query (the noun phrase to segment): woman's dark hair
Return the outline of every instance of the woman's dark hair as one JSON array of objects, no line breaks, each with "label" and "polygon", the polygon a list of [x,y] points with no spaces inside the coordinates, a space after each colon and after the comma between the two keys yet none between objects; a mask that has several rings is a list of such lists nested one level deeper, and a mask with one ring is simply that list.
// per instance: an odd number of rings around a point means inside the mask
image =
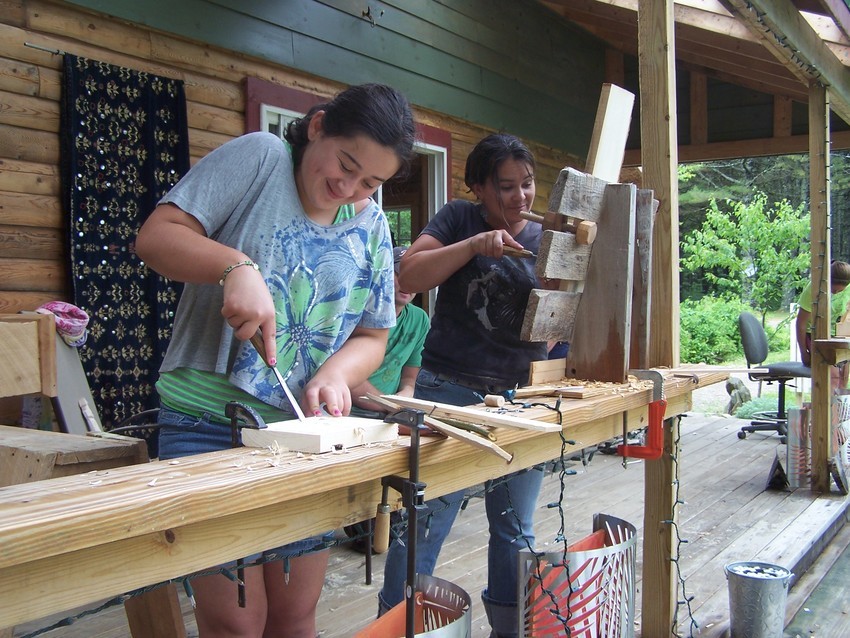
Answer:
[{"label": "woman's dark hair", "polygon": [[397,174],[403,174],[408,170],[413,154],[413,146],[415,139],[415,128],[411,108],[405,96],[391,87],[380,84],[363,84],[349,87],[338,94],[329,102],[313,106],[306,115],[289,123],[285,132],[285,138],[292,146],[294,163],[298,167],[308,142],[308,127],[313,115],[320,110],[325,112],[322,124],[323,132],[330,137],[351,137],[361,134],[366,135],[382,146],[392,148],[402,164]]},{"label": "woman's dark hair", "polygon": [[470,189],[475,185],[483,185],[490,181],[495,183],[499,166],[507,159],[511,158],[515,160],[529,165],[533,171],[536,165],[533,154],[521,140],[510,134],[499,133],[489,135],[478,142],[466,159],[464,182]]}]

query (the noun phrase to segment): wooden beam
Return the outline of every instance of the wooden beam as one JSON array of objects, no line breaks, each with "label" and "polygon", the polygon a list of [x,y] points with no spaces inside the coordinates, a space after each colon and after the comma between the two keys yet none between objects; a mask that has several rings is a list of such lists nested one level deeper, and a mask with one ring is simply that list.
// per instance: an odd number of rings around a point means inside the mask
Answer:
[{"label": "wooden beam", "polygon": [[[679,363],[679,297],[677,134],[673,0],[640,0],[638,12],[638,37],[640,92],[641,138],[643,150],[644,187],[653,189],[659,202],[653,235],[651,334],[649,360],[650,365],[674,367]],[[677,509],[664,511],[647,503],[644,515],[645,538],[643,556],[644,582],[650,585],[643,588],[641,635],[668,636],[675,616],[675,590],[669,550],[673,543],[673,528],[678,519]],[[649,481],[654,473],[668,477],[672,474],[672,457],[666,455],[651,464],[658,472],[651,472],[647,462],[646,477]],[[669,485],[658,490],[659,498],[671,489]],[[657,532],[651,540],[646,538],[650,530]],[[665,447],[669,439],[669,431],[665,436]]]},{"label": "wooden beam", "polygon": [[792,133],[792,101],[788,98],[776,95],[773,98],[773,133],[774,137],[790,137]]},{"label": "wooden beam", "polygon": [[834,21],[834,22],[844,37],[850,39],[850,10],[844,0],[818,0],[817,4],[824,8]]},{"label": "wooden beam", "polygon": [[[830,230],[829,147],[829,95],[825,87],[816,82],[811,82],[809,103],[810,158],[811,263],[813,340],[828,339],[831,335],[830,298]],[[830,364],[820,355],[812,357],[812,489],[825,493],[829,491],[830,477],[828,462],[830,455],[831,430],[830,425],[832,389],[830,375]]]},{"label": "wooden beam", "polygon": [[659,202],[654,231],[653,248],[652,299],[650,365],[655,366],[676,366],[679,361],[679,281],[678,254],[679,232],[677,156],[675,65],[675,46],[673,38],[672,0],[640,0],[639,49],[641,139],[644,152],[642,159],[644,186],[653,190]]},{"label": "wooden beam", "polygon": [[706,144],[708,140],[707,89],[707,78],[705,73],[695,71],[690,73],[690,143],[693,145],[701,145]]},{"label": "wooden beam", "polygon": [[746,24],[753,34],[761,38],[765,45],[777,59],[781,60],[791,72],[803,82],[817,81],[829,87],[831,107],[844,121],[850,123],[850,73],[800,13],[790,0],[723,0],[725,5]]},{"label": "wooden beam", "polygon": [[[690,145],[683,145],[678,148],[677,153],[680,163],[747,157],[808,153],[809,147],[809,135],[795,135],[787,137],[763,138],[730,142],[720,142],[694,146]],[[832,132],[831,139],[831,148],[837,150],[850,149],[850,132]],[[640,148],[626,151],[624,159],[624,166],[641,166],[641,153]]]}]

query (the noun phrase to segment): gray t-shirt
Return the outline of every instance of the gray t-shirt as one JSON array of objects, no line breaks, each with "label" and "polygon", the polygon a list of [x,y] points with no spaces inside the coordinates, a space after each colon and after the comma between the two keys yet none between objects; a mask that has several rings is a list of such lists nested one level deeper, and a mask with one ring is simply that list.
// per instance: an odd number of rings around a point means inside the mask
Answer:
[{"label": "gray t-shirt", "polygon": [[[277,367],[284,375],[293,370],[288,383],[293,390],[302,388],[326,359],[341,347],[356,327],[387,329],[395,324],[391,243],[386,217],[374,201],[352,218],[327,227],[314,223],[306,215],[298,197],[288,145],[270,133],[250,133],[226,143],[199,161],[160,202],[173,204],[197,219],[212,239],[240,250],[258,265],[272,294],[277,313]],[[222,316],[223,289],[217,285],[186,285],[177,310],[172,339],[160,370],[166,372],[183,367],[229,375],[230,382],[265,402],[282,407],[289,404],[251,344],[238,341]]]}]

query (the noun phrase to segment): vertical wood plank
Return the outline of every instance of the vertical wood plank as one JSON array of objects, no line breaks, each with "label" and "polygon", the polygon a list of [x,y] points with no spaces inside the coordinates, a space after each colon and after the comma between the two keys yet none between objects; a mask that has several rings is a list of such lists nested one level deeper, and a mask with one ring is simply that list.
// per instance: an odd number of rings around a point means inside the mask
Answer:
[{"label": "vertical wood plank", "polygon": [[642,585],[641,636],[660,637],[671,636],[675,606],[675,591],[672,585],[674,577],[673,568],[673,528],[678,522],[678,512],[673,510],[675,498],[674,473],[673,461],[681,457],[676,443],[679,439],[679,418],[665,420],[664,435],[664,453],[660,459],[645,461],[644,503],[643,574]]},{"label": "vertical wood plank", "polygon": [[788,97],[777,95],[773,95],[773,133],[774,137],[789,137],[792,133],[792,100]]},{"label": "vertical wood plank", "polygon": [[653,189],[659,202],[653,241],[651,339],[650,365],[676,367],[679,362],[680,328],[679,323],[679,270],[678,263],[679,225],[677,175],[678,156],[676,126],[675,53],[673,8],[674,0],[640,0],[638,4],[638,44],[643,181],[644,187]]},{"label": "vertical wood plank", "polygon": [[606,187],[601,216],[597,222],[599,231],[589,260],[584,289],[579,305],[567,360],[567,377],[622,383],[626,380],[630,347],[635,231],[635,210],[636,188],[633,184],[610,184]]},{"label": "vertical wood plank", "polygon": [[625,68],[624,53],[619,50],[611,48],[606,48],[605,53],[605,81],[614,84],[622,86],[625,81]]},{"label": "vertical wood plank", "polygon": [[[654,190],[659,203],[653,234],[653,248],[649,362],[651,366],[678,366],[680,343],[679,311],[678,160],[675,73],[675,53],[673,0],[638,0],[638,40],[643,186]],[[670,514],[669,506],[672,502],[669,462],[666,456],[661,460],[646,462],[646,488],[645,531],[643,559],[644,579],[642,606],[642,636],[669,636],[675,611],[674,588],[670,559],[672,542],[672,526],[663,523]],[[665,450],[672,448],[672,437],[665,433]]]},{"label": "vertical wood plank", "polygon": [[[831,331],[829,266],[831,258],[830,244],[829,147],[829,101],[826,87],[813,81],[810,85],[809,110],[811,244],[812,313],[813,339],[828,339]],[[830,405],[832,393],[830,379],[830,365],[820,353],[812,357],[812,490],[828,493],[830,482],[828,460],[830,456]]]},{"label": "vertical wood plank", "polygon": [[133,638],[186,638],[187,634],[178,597],[176,586],[172,583],[127,599],[124,605],[131,634]]},{"label": "vertical wood plank", "polygon": [[654,199],[654,191],[647,189],[638,189],[636,204],[634,278],[634,284],[632,300],[631,333],[631,341],[628,368],[633,369],[645,369],[650,367],[649,362],[650,331],[649,318],[651,307],[651,294],[652,232],[658,201]]},{"label": "vertical wood plank", "polygon": [[707,131],[708,126],[707,87],[707,78],[705,73],[694,71],[690,72],[690,89],[689,93],[690,101],[690,145],[699,145],[706,144],[708,140]]}]

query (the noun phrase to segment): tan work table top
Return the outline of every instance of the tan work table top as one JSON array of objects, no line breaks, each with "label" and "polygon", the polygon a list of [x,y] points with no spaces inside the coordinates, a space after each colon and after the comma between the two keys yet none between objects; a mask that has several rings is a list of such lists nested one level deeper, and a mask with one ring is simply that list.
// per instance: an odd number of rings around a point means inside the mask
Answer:
[{"label": "tan work table top", "polygon": [[[0,488],[0,616],[5,624],[16,624],[200,570],[232,559],[372,517],[381,495],[381,476],[408,473],[408,437],[401,437],[397,443],[358,447],[339,453],[303,455],[242,448]],[[558,457],[565,438],[574,442],[568,452],[622,435],[624,414],[630,430],[644,427],[652,390],[638,390],[584,399],[564,399],[559,406],[564,432],[545,433],[511,428],[496,428],[499,445],[513,454],[512,463],[452,439],[423,438],[420,453],[420,480],[426,483],[425,497],[431,498]],[[666,374],[664,386],[668,418],[688,411],[693,389],[723,381],[729,374],[716,371],[680,376]],[[558,414],[543,407],[524,410],[525,417],[557,423]],[[552,396],[539,399],[554,404]]]}]

